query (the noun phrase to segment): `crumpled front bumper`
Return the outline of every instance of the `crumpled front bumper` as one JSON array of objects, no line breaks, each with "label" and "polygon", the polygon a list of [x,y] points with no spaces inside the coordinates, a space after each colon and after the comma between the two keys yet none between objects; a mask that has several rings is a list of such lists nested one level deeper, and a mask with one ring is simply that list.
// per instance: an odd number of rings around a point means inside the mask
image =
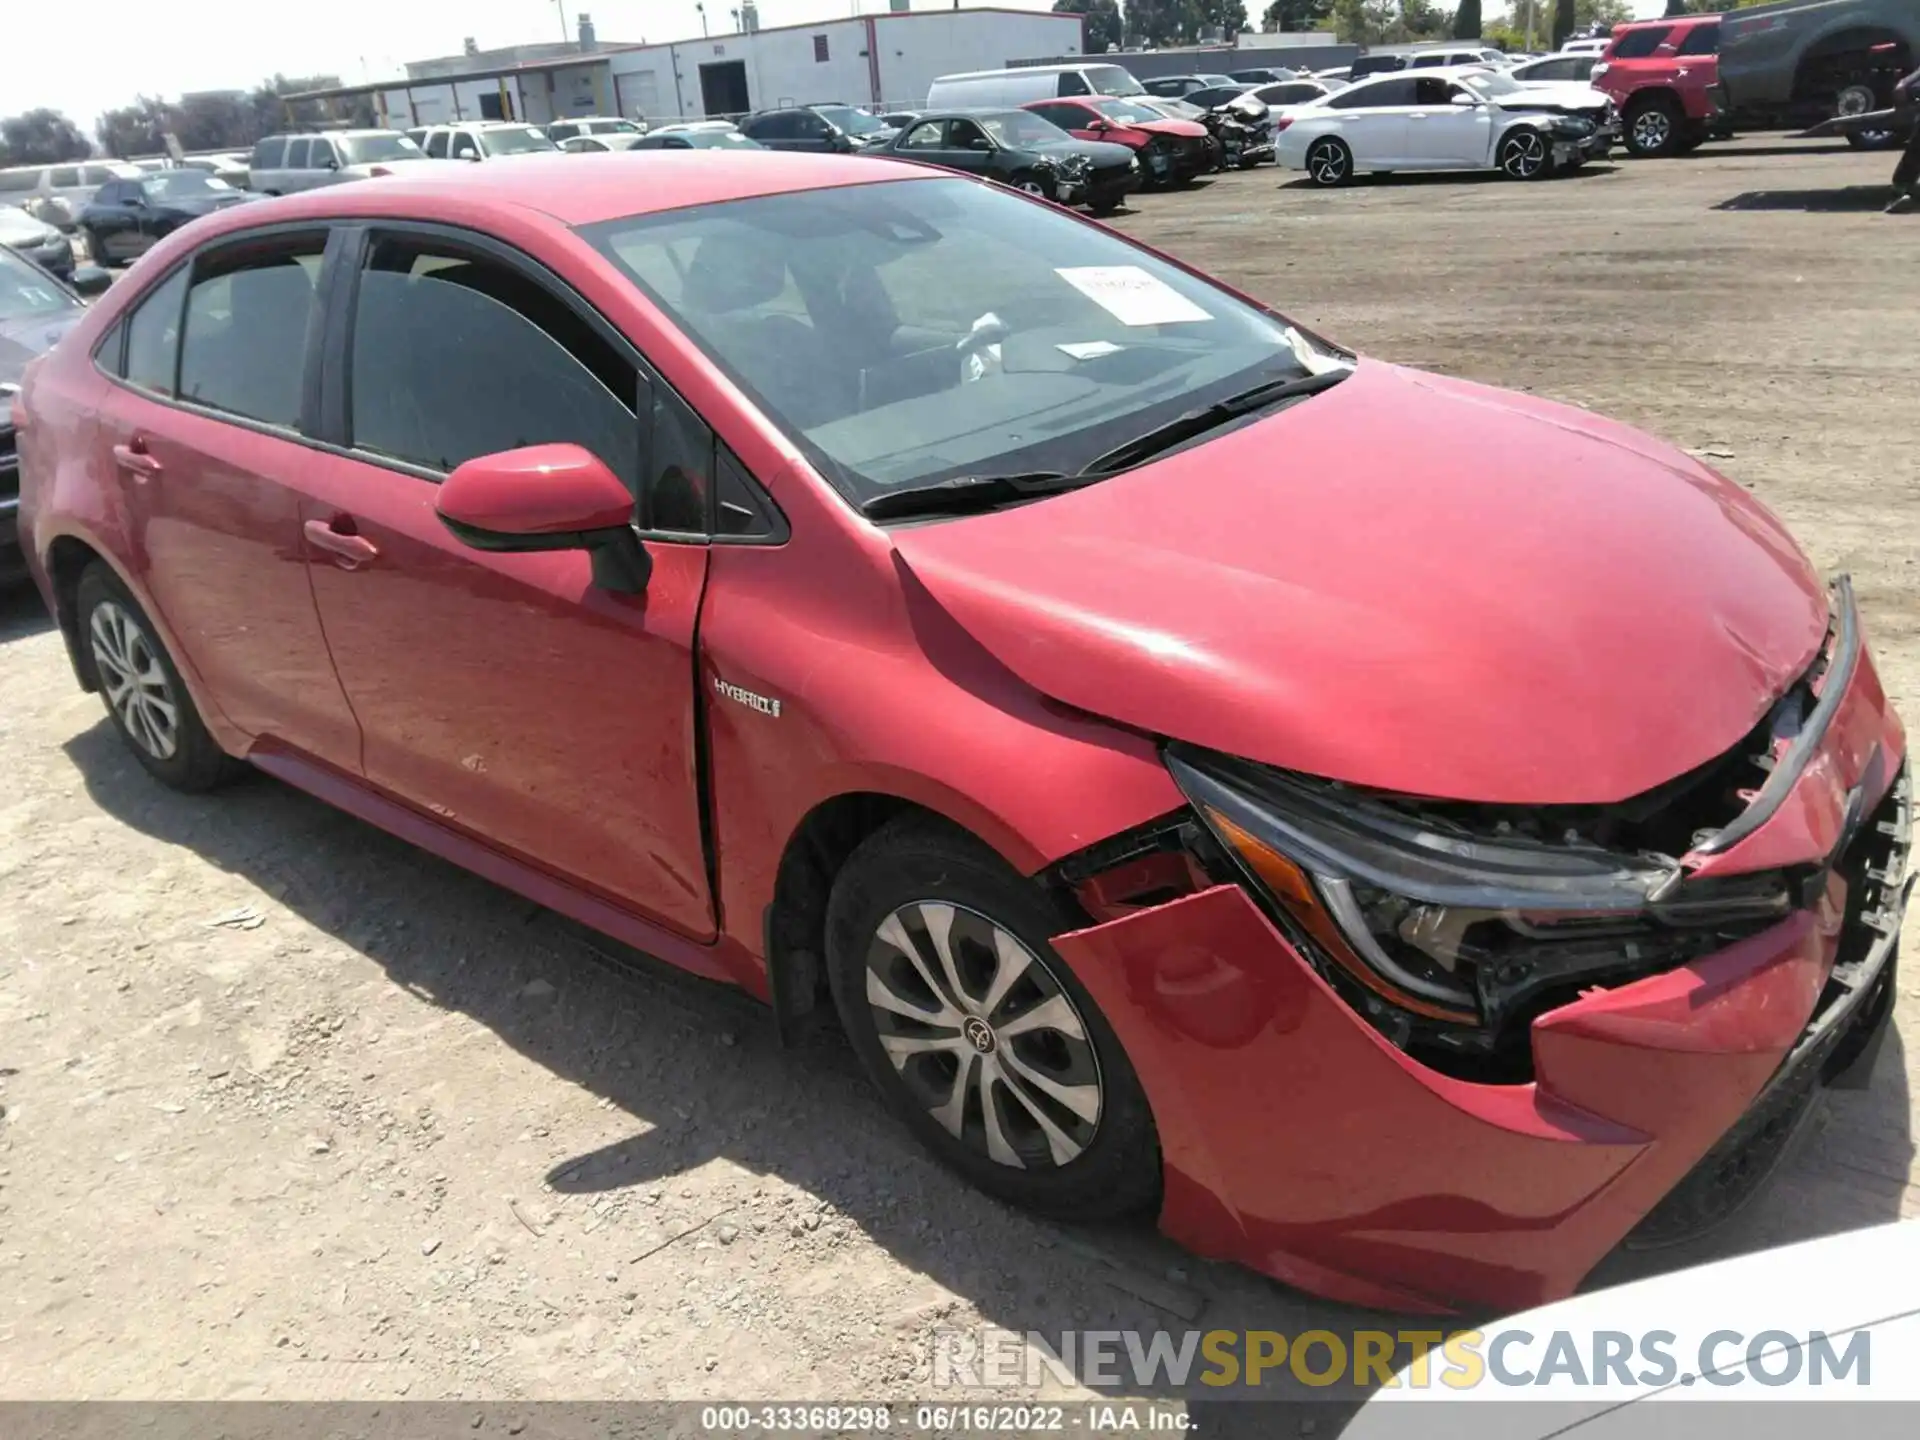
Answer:
[{"label": "crumpled front bumper", "polygon": [[[1356,1016],[1238,886],[1220,885],[1053,941],[1111,1023],[1139,1074],[1160,1129],[1165,1186],[1161,1228],[1197,1253],[1230,1259],[1327,1298],[1402,1311],[1531,1306],[1563,1296],[1732,1136],[1791,1088],[1817,1084],[1838,1046],[1859,1054],[1865,1028],[1886,1023],[1871,977],[1847,990],[1833,974],[1842,953],[1890,966],[1901,906],[1891,904],[1871,944],[1841,944],[1864,921],[1849,913],[1846,865],[1834,862],[1804,908],[1772,928],[1681,968],[1589,994],[1533,1022],[1534,1081],[1509,1087],[1456,1080],[1413,1061]],[[1767,823],[1712,862],[1715,873],[1842,860],[1863,828],[1910,824],[1903,734],[1864,650],[1832,723],[1792,792]]]}]

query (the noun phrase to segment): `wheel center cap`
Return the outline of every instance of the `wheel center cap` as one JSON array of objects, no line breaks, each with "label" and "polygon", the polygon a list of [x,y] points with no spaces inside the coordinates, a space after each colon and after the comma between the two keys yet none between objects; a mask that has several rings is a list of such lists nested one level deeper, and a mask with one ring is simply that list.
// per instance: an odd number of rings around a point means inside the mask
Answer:
[{"label": "wheel center cap", "polygon": [[977,1017],[969,1017],[962,1026],[962,1034],[978,1053],[985,1054],[992,1053],[996,1048],[996,1040],[990,1025]]}]

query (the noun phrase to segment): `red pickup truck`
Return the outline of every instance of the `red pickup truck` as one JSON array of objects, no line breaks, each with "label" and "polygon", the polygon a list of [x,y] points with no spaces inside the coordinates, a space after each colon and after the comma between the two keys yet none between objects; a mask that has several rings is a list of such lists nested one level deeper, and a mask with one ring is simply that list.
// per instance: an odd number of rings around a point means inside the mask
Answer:
[{"label": "red pickup truck", "polygon": [[1614,29],[1610,43],[1592,71],[1590,83],[1610,96],[1620,113],[1622,138],[1629,152],[1637,156],[1678,155],[1694,149],[1720,127],[1721,118],[1711,94],[1718,81],[1719,15],[1689,15],[1620,25]]}]

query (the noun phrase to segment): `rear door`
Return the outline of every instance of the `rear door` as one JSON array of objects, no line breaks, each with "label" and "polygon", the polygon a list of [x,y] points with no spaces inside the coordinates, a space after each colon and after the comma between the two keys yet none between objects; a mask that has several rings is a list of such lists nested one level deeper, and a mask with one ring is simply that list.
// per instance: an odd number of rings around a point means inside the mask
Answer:
[{"label": "rear door", "polygon": [[319,316],[316,287],[329,234],[317,228],[261,232],[206,248],[147,291],[120,327],[124,342],[99,360],[117,378],[100,403],[101,460],[125,506],[134,556],[159,619],[224,716],[251,736],[308,753],[350,774],[359,768],[359,733],[328,656],[302,559],[301,488],[318,454],[310,447],[317,417],[306,376],[317,371]]},{"label": "rear door", "polygon": [[[438,483],[464,459],[533,443],[568,441],[584,445],[636,488],[657,479],[680,495],[706,492],[712,437],[670,391],[655,383],[624,339],[549,273],[512,250],[463,232],[396,226],[360,232],[362,249],[329,330],[328,421],[337,449],[320,469],[302,519],[308,570],[338,673],[364,729],[364,773],[375,786],[452,827],[695,939],[715,934],[700,811],[695,739],[694,630],[708,563],[704,537],[647,540],[654,571],[643,595],[596,589],[585,553],[485,554],[456,542],[434,512]],[[678,514],[656,517],[655,531],[684,528]]]},{"label": "rear door", "polygon": [[1409,117],[1415,109],[1416,79],[1410,76],[1395,75],[1341,92],[1328,101],[1328,115],[1335,118],[1334,132],[1348,144],[1358,163],[1363,166],[1392,166],[1409,162]]}]

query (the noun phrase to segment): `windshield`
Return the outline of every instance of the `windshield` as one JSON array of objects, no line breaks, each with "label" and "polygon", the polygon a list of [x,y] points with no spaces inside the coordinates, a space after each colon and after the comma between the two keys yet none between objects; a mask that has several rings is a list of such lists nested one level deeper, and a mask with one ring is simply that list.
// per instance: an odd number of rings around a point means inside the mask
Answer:
[{"label": "windshield", "polygon": [[1206,88],[1232,87],[1238,83],[1230,75],[1220,74],[1200,74],[1196,78],[1200,80]]},{"label": "windshield", "polygon": [[477,138],[489,155],[497,156],[556,150],[557,146],[541,131],[530,127],[510,127],[480,132]]},{"label": "windshield", "polygon": [[1073,138],[1059,127],[1030,112],[1016,110],[974,116],[999,144],[1010,146],[1045,144],[1069,141]]},{"label": "windshield", "polygon": [[224,180],[197,170],[180,170],[165,172],[144,178],[139,182],[141,190],[149,200],[169,201],[235,193],[233,187]]},{"label": "windshield", "polygon": [[688,132],[684,137],[691,146],[700,148],[764,149],[758,142],[735,130]]},{"label": "windshield", "polygon": [[1096,108],[1110,119],[1127,124],[1149,123],[1164,120],[1165,115],[1145,104],[1115,99],[1104,99],[1094,102]]},{"label": "windshield", "polygon": [[1504,73],[1488,72],[1458,77],[1461,84],[1489,97],[1513,93],[1522,89],[1521,85]]},{"label": "windshield", "polygon": [[1095,65],[1084,68],[1081,74],[1097,94],[1112,96],[1131,96],[1146,93],[1134,75],[1123,67],[1111,65]]},{"label": "windshield", "polygon": [[338,142],[345,151],[348,164],[365,164],[397,160],[425,158],[424,153],[415,141],[401,134],[341,137]]},{"label": "windshield", "polygon": [[1304,376],[1314,351],[1293,327],[1101,229],[1004,191],[964,180],[930,179],[852,185],[699,206],[585,226],[581,232],[616,263],[806,451],[819,469],[856,505],[899,488],[956,476],[1075,470],[1155,425],[1270,379]]},{"label": "windshield", "polygon": [[639,126],[631,121],[622,119],[586,122],[583,128],[585,133],[596,134],[637,134],[642,133]]},{"label": "windshield", "polygon": [[42,316],[63,315],[79,307],[79,302],[48,276],[4,248],[0,246],[0,323]]},{"label": "windshield", "polygon": [[846,133],[858,136],[870,135],[886,132],[891,128],[878,118],[844,105],[818,105],[810,108]]}]

